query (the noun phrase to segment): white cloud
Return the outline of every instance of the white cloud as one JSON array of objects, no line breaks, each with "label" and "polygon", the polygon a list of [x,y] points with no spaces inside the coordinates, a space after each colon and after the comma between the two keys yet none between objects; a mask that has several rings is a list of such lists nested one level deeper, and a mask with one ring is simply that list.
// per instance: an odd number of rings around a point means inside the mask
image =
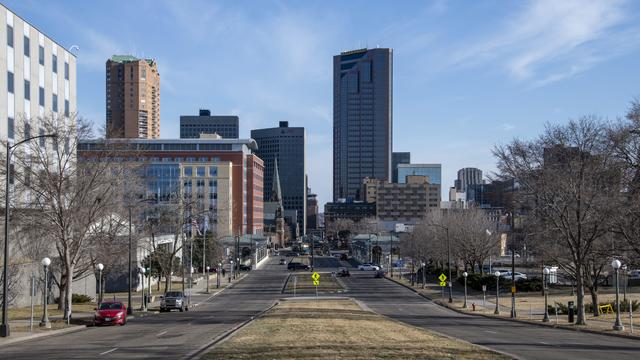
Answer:
[{"label": "white cloud", "polygon": [[505,69],[515,80],[528,82],[534,86],[541,86],[570,77],[585,71],[601,62],[637,47],[639,43],[636,29],[630,29],[629,21],[630,17],[625,11],[628,3],[622,0],[591,1],[571,0],[542,0],[528,2],[519,12],[510,17],[512,20],[500,26],[498,34],[465,49],[454,56],[453,64],[460,65],[482,66],[496,64]]}]

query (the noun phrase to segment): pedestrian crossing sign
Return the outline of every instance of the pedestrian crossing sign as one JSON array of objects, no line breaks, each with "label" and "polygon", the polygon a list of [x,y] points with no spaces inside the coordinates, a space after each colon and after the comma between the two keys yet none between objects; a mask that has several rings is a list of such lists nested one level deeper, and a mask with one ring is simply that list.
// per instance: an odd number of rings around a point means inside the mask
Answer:
[{"label": "pedestrian crossing sign", "polygon": [[314,286],[318,286],[319,284],[319,280],[313,280],[313,284]]},{"label": "pedestrian crossing sign", "polygon": [[315,281],[319,281],[320,275],[319,273],[315,272],[314,272],[311,277],[313,277],[311,278]]},{"label": "pedestrian crossing sign", "polygon": [[445,281],[441,281],[440,284],[441,288],[442,287],[446,286],[446,282]]},{"label": "pedestrian crossing sign", "polygon": [[[438,278],[439,279],[441,283],[446,281],[447,277],[446,278],[445,274],[441,274]],[[440,285],[443,286],[445,285]]]}]

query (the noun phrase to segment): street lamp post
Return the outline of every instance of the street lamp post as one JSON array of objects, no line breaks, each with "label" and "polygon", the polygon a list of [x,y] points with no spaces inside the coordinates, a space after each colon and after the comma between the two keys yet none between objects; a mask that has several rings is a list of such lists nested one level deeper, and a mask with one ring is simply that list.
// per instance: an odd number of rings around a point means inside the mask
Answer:
[{"label": "street lamp post", "polygon": [[229,281],[230,283],[233,276],[234,278],[234,269],[235,269],[234,265],[234,261],[232,259],[230,262],[231,267],[229,268],[231,268],[229,274]]},{"label": "street lamp post", "polygon": [[627,282],[628,284],[627,275],[627,265],[625,264],[624,263],[621,267],[621,268],[623,272],[623,303],[626,303],[627,301]]},{"label": "street lamp post", "polygon": [[426,279],[426,264],[423,260],[423,262],[421,262],[422,270],[423,279],[422,284],[422,289],[426,288],[425,287]]},{"label": "street lamp post", "polygon": [[98,263],[96,266],[96,270],[97,269],[99,273],[98,280],[98,289],[99,287],[98,294],[98,303],[101,303],[102,301],[103,296],[102,295],[102,272],[104,268],[104,266],[102,263]]},{"label": "street lamp post", "polygon": [[545,267],[544,266],[543,273],[543,282],[544,304],[544,311],[543,322],[549,322],[548,307],[548,277],[550,272],[549,268]]},{"label": "street lamp post", "polygon": [[494,313],[495,314],[497,315],[500,314],[499,305],[499,282],[500,272],[498,271],[497,270],[494,274],[496,278],[496,305]]},{"label": "street lamp post", "polygon": [[216,284],[216,288],[219,288],[220,286],[220,273],[222,269],[222,263],[218,263],[217,275]]},{"label": "street lamp post", "polygon": [[206,289],[205,293],[209,293],[209,273],[210,267],[208,266],[206,266]]},{"label": "street lamp post", "polygon": [[44,284],[43,309],[43,316],[39,325],[41,327],[47,328],[47,329],[51,328],[51,324],[48,317],[48,300],[47,302],[48,294],[48,267],[51,263],[51,260],[47,257],[42,259],[41,263],[44,269]]},{"label": "street lamp post", "polygon": [[465,272],[463,272],[464,284],[464,298],[463,309],[467,309],[468,308],[467,303],[467,278],[468,274],[465,270]]},{"label": "street lamp post", "polygon": [[3,276],[2,321],[0,325],[0,337],[8,337],[10,334],[10,327],[8,321],[8,277],[9,255],[9,228],[10,224],[9,220],[10,206],[10,192],[9,188],[10,180],[10,175],[11,153],[16,147],[31,140],[50,137],[52,138],[57,137],[55,134],[46,134],[27,138],[11,146],[7,139],[6,146],[5,181],[5,207],[4,232],[5,238],[4,247]]},{"label": "street lamp post", "polygon": [[141,305],[140,310],[145,311],[146,311],[145,291],[145,284],[144,279],[145,273],[146,271],[144,267],[140,267],[139,270],[142,276],[141,277],[142,290],[141,293]]},{"label": "street lamp post", "polygon": [[621,322],[620,316],[620,312],[619,289],[619,270],[621,266],[620,260],[614,259],[611,264],[615,272],[616,286],[616,317],[615,322],[613,326],[613,330],[620,331],[624,330],[624,327]]},{"label": "street lamp post", "polygon": [[132,304],[132,270],[131,266],[132,262],[132,208],[130,205],[128,208],[128,222],[129,220],[128,229],[128,243],[129,247],[128,256],[128,295],[127,314],[130,315],[133,313]]}]

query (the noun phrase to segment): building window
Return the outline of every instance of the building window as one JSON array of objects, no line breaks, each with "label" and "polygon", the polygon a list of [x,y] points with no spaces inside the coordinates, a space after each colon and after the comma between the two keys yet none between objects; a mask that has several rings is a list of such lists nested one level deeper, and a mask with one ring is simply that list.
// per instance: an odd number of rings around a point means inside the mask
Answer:
[{"label": "building window", "polygon": [[210,167],[209,170],[209,175],[212,176],[217,176],[217,167]]},{"label": "building window", "polygon": [[203,167],[197,167],[197,176],[200,177],[204,177],[205,175],[205,168]]},{"label": "building window", "polygon": [[64,78],[67,80],[69,80],[69,63],[65,62],[64,65]]},{"label": "building window", "polygon": [[54,54],[52,54],[52,69],[53,73],[57,73],[57,56]]},{"label": "building window", "polygon": [[14,118],[10,117],[8,117],[8,138],[13,139],[14,137]]},{"label": "building window", "polygon": [[64,115],[67,117],[69,117],[69,102],[70,101],[66,100],[64,102]]},{"label": "building window", "polygon": [[25,36],[24,37],[24,56],[29,57],[30,57],[30,41],[29,37]]},{"label": "building window", "polygon": [[14,40],[13,27],[9,25],[7,25],[7,46],[12,47],[14,46]]},{"label": "building window", "polygon": [[14,75],[12,72],[8,72],[7,75],[7,89],[9,93],[14,93]]},{"label": "building window", "polygon": [[44,148],[46,144],[46,138],[44,137],[45,133],[45,130],[42,128],[40,128],[39,131],[39,136],[41,136],[39,139],[39,143],[40,147]]},{"label": "building window", "polygon": [[24,80],[24,96],[25,100],[30,100],[30,81],[28,80]]},{"label": "building window", "polygon": [[52,111],[54,112],[58,112],[58,102],[57,104],[58,99],[57,94],[52,94]]},{"label": "building window", "polygon": [[192,169],[191,167],[188,167],[184,168],[184,176],[189,177],[193,176],[192,175]]},{"label": "building window", "polygon": [[43,87],[39,87],[39,105],[43,107],[45,106],[45,92]]},{"label": "building window", "polygon": [[27,139],[31,137],[31,133],[30,124],[26,123],[25,122],[24,133],[24,139]]},{"label": "building window", "polygon": [[45,55],[44,54],[44,48],[43,46],[39,46],[39,64],[44,66],[44,59]]}]

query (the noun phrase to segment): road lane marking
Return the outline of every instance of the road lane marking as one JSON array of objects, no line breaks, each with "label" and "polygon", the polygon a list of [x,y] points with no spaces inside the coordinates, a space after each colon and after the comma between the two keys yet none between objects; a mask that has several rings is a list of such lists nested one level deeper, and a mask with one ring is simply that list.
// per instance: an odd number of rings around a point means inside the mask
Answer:
[{"label": "road lane marking", "polygon": [[550,344],[546,342],[542,342],[542,340],[540,343],[545,345],[549,345]]},{"label": "road lane marking", "polygon": [[98,355],[104,355],[112,352],[118,349],[119,348],[114,348],[112,349],[101,353]]},{"label": "road lane marking", "polygon": [[486,330],[484,331],[486,332],[494,334],[498,334],[497,333],[496,331]]},{"label": "road lane marking", "polygon": [[161,336],[167,333],[169,331],[164,331],[162,332],[157,334],[157,336]]}]

